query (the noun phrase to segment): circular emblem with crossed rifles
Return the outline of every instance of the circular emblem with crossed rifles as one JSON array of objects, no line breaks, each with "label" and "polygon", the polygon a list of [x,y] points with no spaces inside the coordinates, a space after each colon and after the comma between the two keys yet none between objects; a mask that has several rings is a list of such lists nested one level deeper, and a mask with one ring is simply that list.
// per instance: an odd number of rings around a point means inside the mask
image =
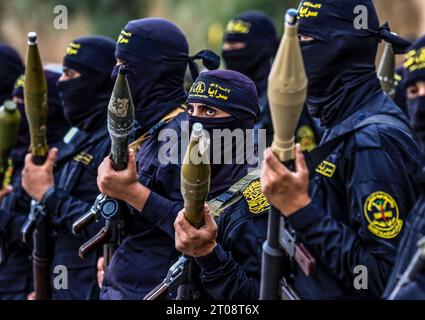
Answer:
[{"label": "circular emblem with crossed rifles", "polygon": [[379,237],[386,239],[391,239],[397,236],[402,229],[403,221],[399,219],[399,210],[396,201],[387,193],[379,191],[371,194],[366,200],[364,206],[364,214],[368,223],[369,223],[368,228],[370,232]]}]

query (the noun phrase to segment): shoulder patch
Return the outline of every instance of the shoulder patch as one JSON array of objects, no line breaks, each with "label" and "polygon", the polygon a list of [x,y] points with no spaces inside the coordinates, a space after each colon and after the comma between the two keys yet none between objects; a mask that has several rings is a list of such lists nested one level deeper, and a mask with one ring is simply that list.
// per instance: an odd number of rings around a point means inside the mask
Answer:
[{"label": "shoulder patch", "polygon": [[73,159],[78,162],[80,162],[86,165],[90,165],[90,164],[93,160],[94,156],[83,152],[78,153]]},{"label": "shoulder patch", "polygon": [[261,183],[259,179],[257,179],[249,184],[249,185],[243,192],[244,197],[247,202],[250,213],[254,214],[258,214],[263,212],[269,209],[270,205],[268,200],[261,190]]},{"label": "shoulder patch", "polygon": [[315,171],[320,174],[326,177],[331,178],[334,174],[336,170],[336,165],[332,163],[325,160],[321,164],[316,167]]},{"label": "shoulder patch", "polygon": [[397,203],[393,197],[387,193],[380,191],[373,193],[366,198],[364,205],[364,214],[368,224],[368,230],[373,234],[381,238],[388,239],[394,238],[399,234],[402,229],[403,223],[399,216],[399,211]]}]

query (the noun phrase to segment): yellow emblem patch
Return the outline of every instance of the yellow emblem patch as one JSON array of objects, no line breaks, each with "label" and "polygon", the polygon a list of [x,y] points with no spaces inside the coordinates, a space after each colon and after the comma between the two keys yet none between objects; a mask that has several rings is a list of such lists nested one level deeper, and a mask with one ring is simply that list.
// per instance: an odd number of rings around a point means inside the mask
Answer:
[{"label": "yellow emblem patch", "polygon": [[270,205],[270,204],[268,200],[262,192],[261,189],[261,184],[260,180],[255,180],[244,190],[243,194],[248,204],[249,210],[250,212],[254,214],[258,214],[263,212],[269,209]]},{"label": "yellow emblem patch", "polygon": [[395,238],[401,231],[403,224],[403,220],[399,219],[399,210],[396,201],[389,194],[379,191],[371,194],[366,200],[364,206],[364,214],[369,224],[368,227],[369,231],[380,238],[389,239]]},{"label": "yellow emblem patch", "polygon": [[317,3],[313,3],[309,1],[304,1],[306,2],[301,3],[298,9],[298,14],[299,18],[305,18],[316,17],[320,14],[319,13],[320,8],[321,10],[322,4]]},{"label": "yellow emblem patch", "polygon": [[192,85],[189,95],[195,97],[199,97],[207,99],[209,98],[213,98],[226,101],[228,100],[231,89],[222,86],[216,83],[210,83],[207,89],[207,85],[203,82],[201,81],[197,81]]},{"label": "yellow emblem patch", "polygon": [[77,44],[73,42],[71,42],[68,46],[66,50],[66,54],[69,55],[76,55],[78,54],[78,50],[81,48],[81,44]]},{"label": "yellow emblem patch", "polygon": [[309,152],[316,148],[317,144],[315,142],[315,137],[313,129],[310,126],[306,125],[302,125],[297,131],[297,140],[300,144],[302,153],[303,152]]},{"label": "yellow emblem patch", "polygon": [[425,68],[425,47],[424,47],[417,50],[412,50],[408,52],[405,56],[404,64],[404,68],[410,72],[415,72],[413,71],[421,70]]},{"label": "yellow emblem patch", "polygon": [[227,24],[226,29],[226,31],[229,33],[234,33],[247,34],[250,32],[251,24],[248,22],[241,20],[232,20]]},{"label": "yellow emblem patch", "polygon": [[75,161],[80,162],[86,165],[88,165],[92,162],[93,158],[93,156],[89,154],[82,152],[81,152],[73,158]]},{"label": "yellow emblem patch", "polygon": [[194,83],[191,90],[193,93],[202,94],[206,91],[206,86],[204,82],[200,81]]},{"label": "yellow emblem patch", "polygon": [[317,166],[315,171],[320,174],[326,177],[331,178],[335,172],[336,170],[336,165],[332,163],[327,161],[323,161],[320,165]]},{"label": "yellow emblem patch", "polygon": [[24,85],[25,75],[23,74],[19,76],[15,83],[15,84],[14,88],[16,89],[20,88],[24,88]]},{"label": "yellow emblem patch", "polygon": [[117,43],[120,44],[128,44],[130,39],[133,33],[122,30],[118,38]]},{"label": "yellow emblem patch", "polygon": [[231,91],[229,88],[227,88],[215,83],[211,83],[208,89],[208,93],[209,97],[210,97],[223,100],[226,101],[228,98]]}]

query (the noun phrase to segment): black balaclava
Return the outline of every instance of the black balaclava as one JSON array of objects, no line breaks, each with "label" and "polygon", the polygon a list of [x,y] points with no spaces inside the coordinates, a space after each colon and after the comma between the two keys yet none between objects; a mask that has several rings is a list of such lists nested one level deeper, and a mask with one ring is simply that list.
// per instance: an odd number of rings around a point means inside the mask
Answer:
[{"label": "black balaclava", "polygon": [[[56,84],[61,75],[62,74],[44,69],[47,84],[48,100],[47,131],[46,133],[47,137],[47,144],[50,146],[58,142],[66,133],[69,129],[69,125],[63,114],[63,109]],[[30,141],[29,132],[29,128],[25,112],[25,107],[24,103],[17,103],[17,106],[21,114],[21,121],[19,130],[17,147],[12,151],[12,158],[16,161],[23,161],[25,155],[28,151]],[[24,100],[24,75],[21,75],[16,82],[12,96]]]},{"label": "black balaclava", "polygon": [[[229,187],[232,183],[246,175],[248,168],[248,160],[249,152],[244,153],[249,145],[246,141],[253,135],[248,136],[246,129],[253,129],[259,113],[258,97],[256,87],[252,80],[239,72],[228,70],[217,70],[203,73],[198,77],[192,86],[187,99],[187,103],[200,103],[220,109],[230,114],[230,117],[218,118],[208,118],[192,116],[188,114],[189,127],[192,128],[193,124],[197,122],[201,123],[210,136],[211,141],[210,152],[212,184],[211,195],[222,192]],[[213,134],[215,129],[228,129],[232,131],[236,129],[243,129],[245,144],[236,147],[236,139],[232,139],[232,145],[214,145]],[[219,147],[222,157],[222,162],[219,164],[213,164],[213,155],[218,153]],[[223,155],[229,152],[232,154],[232,164],[224,164]],[[244,163],[238,164],[243,161],[237,161],[238,157],[244,156]]]},{"label": "black balaclava", "polygon": [[[391,33],[387,24],[381,27],[372,0],[311,0],[309,1],[302,1],[298,10],[300,21],[300,34],[312,37],[315,39],[301,45],[307,74],[309,82],[308,89],[307,105],[312,115],[320,118],[322,126],[330,127],[347,117],[362,105],[363,100],[382,91],[376,75],[375,61],[378,43],[382,39],[393,44],[394,53],[403,53],[409,45],[409,42]],[[356,7],[361,5],[367,10],[368,24],[368,29],[361,29],[362,25],[354,22],[360,22]]]},{"label": "black balaclava", "polygon": [[[404,81],[404,88],[406,89],[410,86],[420,81],[425,82],[425,36],[416,41],[405,56],[405,59],[403,67],[405,68]],[[411,124],[416,135],[425,151],[425,96],[419,96],[414,99],[407,99],[407,108]]]},{"label": "black balaclava", "polygon": [[[146,18],[128,22],[118,39],[115,54],[116,58],[124,61],[129,72],[127,76],[135,108],[135,117],[141,127],[140,133],[146,132],[163,118],[168,113],[184,103],[187,95],[184,89],[184,76],[188,63],[193,77],[197,76],[196,66],[192,60],[197,59],[202,59],[205,66],[209,69],[215,69],[219,67],[219,57],[210,51],[205,50],[192,57],[188,56],[189,49],[186,37],[176,25],[166,19],[156,18]],[[118,73],[119,66],[115,66],[111,76],[114,80]]]},{"label": "black balaclava", "polygon": [[0,42],[0,105],[2,105],[5,100],[11,98],[15,82],[20,75],[24,73],[24,67],[21,59],[18,53],[13,48],[6,44]]},{"label": "black balaclava", "polygon": [[73,69],[81,73],[80,77],[66,81],[57,81],[58,88],[64,110],[65,117],[71,126],[76,127],[85,131],[93,131],[100,127],[105,125],[108,104],[113,87],[113,83],[110,77],[110,74],[115,64],[115,59],[114,54],[115,48],[115,44],[112,39],[101,36],[86,36],[75,40],[69,44],[63,62],[64,67]]},{"label": "black balaclava", "polygon": [[277,50],[278,44],[277,33],[274,25],[270,17],[261,12],[255,11],[248,11],[234,18],[227,24],[226,31],[223,40],[229,42],[240,42],[246,44],[245,48],[232,50],[222,50],[222,56],[227,69],[238,71],[248,76],[257,84],[262,81],[266,80],[270,71],[273,59]]}]

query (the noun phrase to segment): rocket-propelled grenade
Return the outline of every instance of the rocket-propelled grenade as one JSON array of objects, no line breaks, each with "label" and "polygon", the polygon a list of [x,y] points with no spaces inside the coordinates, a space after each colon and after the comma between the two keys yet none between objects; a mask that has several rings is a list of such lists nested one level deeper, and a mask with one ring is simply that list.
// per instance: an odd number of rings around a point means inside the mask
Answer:
[{"label": "rocket-propelled grenade", "polygon": [[379,65],[377,74],[381,84],[382,89],[390,96],[393,97],[395,93],[395,57],[392,45],[391,43],[385,43],[384,51]]},{"label": "rocket-propelled grenade", "polygon": [[[274,137],[271,149],[278,159],[290,167],[295,157],[295,140],[294,135],[307,95],[307,86],[308,82],[298,37],[298,27],[297,10],[289,9],[285,17],[285,31],[282,39],[268,79],[268,97],[270,105],[270,110],[274,128]],[[286,294],[292,292],[292,288],[281,285],[281,281],[285,274],[285,258],[293,252],[289,253],[280,245],[280,234],[285,231],[280,229],[281,215],[279,210],[271,206],[268,219],[267,239],[263,244],[262,263],[260,289],[260,300],[294,299],[297,294]]]},{"label": "rocket-propelled grenade", "polygon": [[294,159],[294,148],[295,142],[294,133],[300,118],[307,95],[307,78],[298,37],[298,28],[297,11],[294,9],[289,9],[285,18],[285,31],[282,39],[268,79],[268,96],[274,129],[274,139],[271,147],[274,154],[279,158],[282,163]]},{"label": "rocket-propelled grenade", "polygon": [[[111,141],[111,150],[110,154],[111,164],[115,171],[120,171],[126,169],[128,161],[128,147],[129,139],[133,131],[134,123],[134,107],[127,80],[125,66],[121,64],[119,71],[111,96],[108,107],[107,116],[107,126]],[[98,234],[80,247],[79,254],[83,260],[101,245],[104,245],[104,250],[105,266],[107,266],[112,257],[116,247],[120,244],[124,228],[124,222],[120,213],[120,201],[111,198],[101,193],[96,199],[95,203],[88,213],[87,213],[74,222],[72,228],[73,233],[77,234],[99,218],[101,216],[106,220],[105,225]]]},{"label": "rocket-propelled grenade", "polygon": [[128,146],[130,135],[132,134],[134,123],[134,106],[132,100],[128,83],[126,77],[126,71],[125,66],[121,65],[113,90],[108,107],[108,130],[111,140],[111,149],[110,158],[114,169],[118,171],[126,168],[128,161]]},{"label": "rocket-propelled grenade", "polygon": [[31,31],[28,35],[28,44],[24,86],[24,93],[25,109],[28,121],[30,132],[30,152],[33,157],[33,162],[36,164],[43,164],[48,152],[48,148],[46,140],[46,125],[48,109],[47,90],[47,85],[39,52],[37,42],[37,34]]},{"label": "rocket-propelled grenade", "polygon": [[14,102],[10,100],[6,100],[3,106],[0,107],[0,191],[3,186],[3,179],[8,166],[8,161],[10,152],[15,146],[17,142],[18,135],[21,118],[21,115]]},{"label": "rocket-propelled grenade", "polygon": [[181,190],[184,201],[185,215],[186,218],[194,227],[199,228],[204,224],[204,205],[210,189],[210,179],[211,171],[209,159],[209,140],[205,135],[202,125],[199,123],[195,123],[192,128],[191,138],[184,159],[181,170]]}]

